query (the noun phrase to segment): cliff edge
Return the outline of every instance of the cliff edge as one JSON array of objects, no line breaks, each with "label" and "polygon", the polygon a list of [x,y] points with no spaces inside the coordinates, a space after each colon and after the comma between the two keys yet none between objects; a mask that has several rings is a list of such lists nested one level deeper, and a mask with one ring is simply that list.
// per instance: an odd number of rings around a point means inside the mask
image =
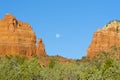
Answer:
[{"label": "cliff edge", "polygon": [[32,28],[28,23],[25,23],[16,19],[13,15],[9,14],[6,14],[3,19],[0,20],[0,55],[26,55],[28,57],[32,56],[33,55],[44,56],[46,55],[45,48],[43,45],[45,45],[41,42],[39,40],[37,46],[36,44],[36,37],[35,33]]},{"label": "cliff edge", "polygon": [[110,47],[116,45],[116,46],[120,46],[120,21],[119,20],[115,20],[110,22],[101,29],[99,29],[95,32],[91,43],[87,50],[87,57],[93,57],[98,54],[98,53],[102,51],[109,52],[110,51]]}]

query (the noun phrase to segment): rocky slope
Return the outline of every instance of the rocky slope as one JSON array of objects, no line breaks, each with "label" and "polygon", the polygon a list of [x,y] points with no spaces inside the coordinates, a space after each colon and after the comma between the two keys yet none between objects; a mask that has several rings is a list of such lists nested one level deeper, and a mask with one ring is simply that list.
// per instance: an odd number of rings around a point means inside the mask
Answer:
[{"label": "rocky slope", "polygon": [[36,55],[40,56],[46,56],[44,44],[43,44],[41,39],[38,40],[38,44],[36,46],[36,36],[30,25],[27,23],[22,22],[16,19],[13,15],[9,14],[6,14],[3,19],[0,20],[0,55],[5,55],[3,54],[10,55],[26,55],[28,57],[32,57],[30,56],[38,54]]},{"label": "rocky slope", "polygon": [[87,57],[92,57],[98,54],[99,52],[104,51],[109,52],[110,51],[110,47],[116,45],[116,46],[120,46],[120,21],[116,20],[110,22],[101,29],[100,29],[95,32],[91,43],[87,50]]}]

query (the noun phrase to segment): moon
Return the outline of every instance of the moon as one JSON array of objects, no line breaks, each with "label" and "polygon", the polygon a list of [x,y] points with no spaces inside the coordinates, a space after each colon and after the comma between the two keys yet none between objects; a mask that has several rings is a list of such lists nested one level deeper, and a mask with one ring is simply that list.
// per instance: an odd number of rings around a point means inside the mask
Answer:
[{"label": "moon", "polygon": [[56,34],[56,38],[60,38],[60,34]]}]

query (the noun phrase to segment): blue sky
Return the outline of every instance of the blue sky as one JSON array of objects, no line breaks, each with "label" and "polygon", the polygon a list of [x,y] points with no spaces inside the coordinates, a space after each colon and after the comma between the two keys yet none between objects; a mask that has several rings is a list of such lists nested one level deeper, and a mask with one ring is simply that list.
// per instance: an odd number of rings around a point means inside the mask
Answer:
[{"label": "blue sky", "polygon": [[46,49],[47,54],[50,55],[60,55],[69,58],[80,59],[81,57],[86,55],[87,53],[86,51],[88,47],[89,46],[93,36],[93,33],[99,28],[101,28],[110,21],[116,19],[120,20],[120,0],[74,0],[1,0],[0,3],[0,18],[4,18],[3,17],[6,13],[10,13],[14,15],[19,20],[24,21],[22,22],[27,22],[31,25],[37,36],[37,38],[42,38],[44,42]]}]

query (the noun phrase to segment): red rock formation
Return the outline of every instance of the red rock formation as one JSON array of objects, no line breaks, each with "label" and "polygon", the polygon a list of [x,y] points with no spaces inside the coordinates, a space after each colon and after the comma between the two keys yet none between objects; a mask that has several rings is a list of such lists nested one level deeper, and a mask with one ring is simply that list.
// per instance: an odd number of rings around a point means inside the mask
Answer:
[{"label": "red rock formation", "polygon": [[[6,14],[4,18],[1,20],[0,21],[0,54],[13,55],[27,55],[25,56],[29,57],[36,53],[36,36],[30,25],[28,23],[24,23],[20,21],[16,20],[16,19],[13,15],[9,14]],[[41,45],[40,43],[39,46]],[[44,46],[43,47],[44,49]],[[44,54],[45,56],[45,53]]]},{"label": "red rock formation", "polygon": [[38,43],[36,49],[36,54],[39,56],[46,56],[46,54],[43,42],[42,43],[42,39],[38,39]]},{"label": "red rock formation", "polygon": [[100,30],[100,29],[94,33],[94,35],[91,43],[87,50],[87,54],[88,52],[87,56],[89,57],[92,57],[98,54],[99,52],[104,51],[109,52],[110,51],[110,47],[114,45],[119,46],[120,46],[120,21],[113,21],[109,23],[110,24],[105,25],[103,29]]}]

